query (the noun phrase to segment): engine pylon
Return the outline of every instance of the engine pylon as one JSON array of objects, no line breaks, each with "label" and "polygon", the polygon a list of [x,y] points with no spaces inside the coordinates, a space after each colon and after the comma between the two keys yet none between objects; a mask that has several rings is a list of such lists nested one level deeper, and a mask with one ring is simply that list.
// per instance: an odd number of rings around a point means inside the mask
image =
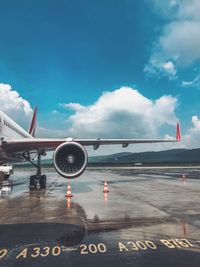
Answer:
[{"label": "engine pylon", "polygon": [[71,192],[71,188],[70,184],[68,184],[67,189],[67,191],[65,196],[66,198],[70,198],[73,197],[72,193]]},{"label": "engine pylon", "polygon": [[106,180],[104,183],[103,193],[108,193],[109,191],[108,186]]}]

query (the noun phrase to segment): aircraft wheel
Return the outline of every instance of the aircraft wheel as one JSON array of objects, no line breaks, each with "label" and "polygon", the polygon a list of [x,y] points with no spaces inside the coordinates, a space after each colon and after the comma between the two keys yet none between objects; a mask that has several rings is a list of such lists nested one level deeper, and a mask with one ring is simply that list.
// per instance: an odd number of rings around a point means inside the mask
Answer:
[{"label": "aircraft wheel", "polygon": [[5,179],[5,173],[1,171],[0,172],[0,181],[6,180]]},{"label": "aircraft wheel", "polygon": [[36,175],[32,175],[31,177],[30,175],[30,189],[35,189],[37,185],[36,179]]},{"label": "aircraft wheel", "polygon": [[40,178],[39,184],[40,182],[40,187],[41,189],[45,189],[46,187],[46,175],[42,175]]},{"label": "aircraft wheel", "polygon": [[5,179],[8,179],[10,176],[10,174],[6,174],[5,177]]}]

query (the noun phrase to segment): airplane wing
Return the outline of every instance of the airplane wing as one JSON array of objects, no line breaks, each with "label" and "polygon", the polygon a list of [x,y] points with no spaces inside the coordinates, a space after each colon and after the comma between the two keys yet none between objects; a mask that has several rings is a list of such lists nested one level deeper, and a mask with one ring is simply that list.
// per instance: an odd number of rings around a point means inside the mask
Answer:
[{"label": "airplane wing", "polygon": [[176,135],[176,139],[99,139],[101,138],[93,139],[75,139],[71,138],[63,139],[57,139],[37,138],[33,138],[13,139],[9,140],[9,139],[2,142],[2,147],[5,151],[10,152],[20,152],[29,151],[42,150],[47,151],[54,150],[56,147],[65,142],[69,142],[71,141],[76,142],[84,146],[93,146],[94,149],[98,149],[100,145],[109,145],[120,144],[124,147],[126,147],[130,144],[147,143],[162,143],[179,142],[181,138],[180,129],[179,123],[178,125],[177,123]]}]

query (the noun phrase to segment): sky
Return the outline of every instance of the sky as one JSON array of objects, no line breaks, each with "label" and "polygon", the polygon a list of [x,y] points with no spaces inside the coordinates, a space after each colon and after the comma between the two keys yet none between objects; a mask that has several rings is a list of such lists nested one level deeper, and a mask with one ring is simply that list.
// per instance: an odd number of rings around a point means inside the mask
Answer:
[{"label": "sky", "polygon": [[[170,138],[175,135],[175,123],[180,121],[183,140],[178,147],[195,148],[200,147],[200,29],[200,0],[98,0],[36,0],[32,1],[18,0],[8,0],[0,2],[0,103],[1,109],[26,129],[29,123],[34,106],[38,105],[38,114],[37,137],[64,137],[95,138],[99,137],[108,138]],[[163,145],[144,145],[132,147],[128,151],[160,150],[173,147]],[[99,153],[110,153],[120,151],[119,147],[101,148]]]}]

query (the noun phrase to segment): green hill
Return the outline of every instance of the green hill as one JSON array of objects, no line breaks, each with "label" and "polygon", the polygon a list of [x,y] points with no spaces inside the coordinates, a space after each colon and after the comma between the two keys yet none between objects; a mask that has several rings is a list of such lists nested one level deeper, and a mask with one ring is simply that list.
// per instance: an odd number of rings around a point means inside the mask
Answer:
[{"label": "green hill", "polygon": [[[200,164],[200,148],[195,149],[175,149],[163,151],[153,152],[154,151],[148,152],[142,152],[138,153],[126,152],[102,156],[97,156],[89,157],[89,165],[93,166],[94,165],[118,165],[116,164],[123,165],[146,165],[159,164],[157,165],[166,164]],[[53,166],[53,159],[42,159],[42,166]],[[25,163],[16,164],[19,166],[29,166],[29,163],[25,162]]]},{"label": "green hill", "polygon": [[175,149],[163,151],[154,152],[126,153],[121,153],[103,156],[90,157],[88,162],[95,163],[144,163],[196,163],[200,163],[200,148],[196,149]]}]

